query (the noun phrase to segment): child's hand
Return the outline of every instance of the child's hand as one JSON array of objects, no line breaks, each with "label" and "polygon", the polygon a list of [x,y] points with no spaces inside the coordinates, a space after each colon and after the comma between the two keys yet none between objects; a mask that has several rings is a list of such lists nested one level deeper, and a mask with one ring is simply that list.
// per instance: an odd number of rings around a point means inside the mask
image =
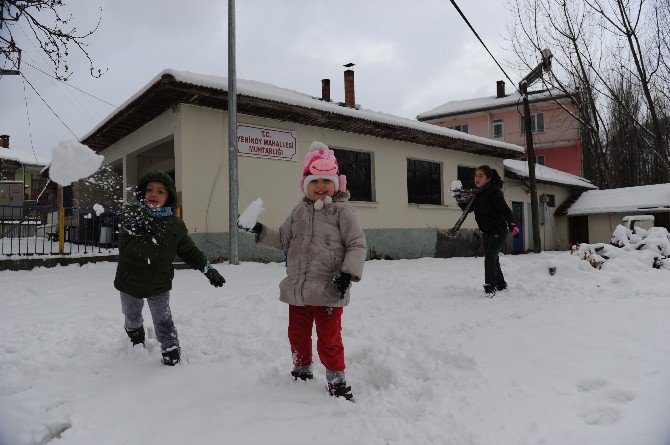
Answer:
[{"label": "child's hand", "polygon": [[256,235],[260,235],[262,231],[262,224],[257,222],[254,226],[253,228],[244,227],[238,223],[238,228],[245,231],[249,233],[252,233]]},{"label": "child's hand", "polygon": [[340,295],[340,299],[343,299],[346,293],[346,292],[350,285],[352,276],[348,273],[344,272],[340,272],[333,278],[332,282],[334,283],[337,290]]},{"label": "child's hand", "polygon": [[222,287],[225,282],[225,280],[223,276],[215,269],[214,268],[210,268],[204,273],[205,275],[208,279],[211,285],[215,287]]}]

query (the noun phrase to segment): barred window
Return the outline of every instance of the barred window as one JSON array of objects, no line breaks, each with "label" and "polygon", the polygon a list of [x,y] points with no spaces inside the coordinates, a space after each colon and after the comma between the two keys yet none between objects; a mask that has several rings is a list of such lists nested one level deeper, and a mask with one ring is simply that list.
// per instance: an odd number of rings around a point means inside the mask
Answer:
[{"label": "barred window", "polygon": [[442,167],[440,163],[413,159],[407,159],[407,177],[408,203],[425,204],[433,204],[440,205],[443,203],[442,196]]},{"label": "barred window", "polygon": [[372,161],[370,152],[339,149],[335,149],[331,148],[334,152],[338,162],[340,173],[346,175],[347,181],[347,188],[351,195],[351,201],[362,201],[373,202],[372,172]]}]

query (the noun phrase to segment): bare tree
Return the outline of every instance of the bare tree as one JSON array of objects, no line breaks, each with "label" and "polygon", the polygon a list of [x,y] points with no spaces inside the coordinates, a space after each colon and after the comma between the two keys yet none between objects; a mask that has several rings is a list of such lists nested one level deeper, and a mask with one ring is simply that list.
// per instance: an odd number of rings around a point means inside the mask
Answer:
[{"label": "bare tree", "polygon": [[94,28],[88,31],[79,32],[74,24],[74,17],[70,14],[64,15],[65,3],[61,0],[0,0],[0,43],[5,64],[18,69],[16,55],[20,50],[21,36],[16,34],[15,27],[24,24],[28,26],[27,37],[33,39],[38,44],[40,49],[49,59],[52,63],[55,76],[61,80],[67,80],[71,73],[68,63],[71,49],[76,48],[88,60],[90,73],[94,77],[99,77],[104,73],[101,69],[95,68],[87,48],[85,40],[97,30],[100,24],[100,17]]},{"label": "bare tree", "polygon": [[[548,88],[555,89],[572,96],[579,109],[578,115],[574,116],[580,123],[585,175],[602,187],[618,186],[621,178],[616,165],[622,160],[620,153],[614,154],[609,146],[617,139],[610,134],[613,130],[620,131],[623,118],[632,127],[627,129],[630,139],[637,141],[636,145],[626,144],[626,149],[638,154],[631,159],[642,164],[651,157],[655,158],[656,171],[644,173],[649,177],[642,182],[664,182],[670,180],[670,166],[666,128],[667,112],[659,98],[667,98],[667,82],[663,82],[663,75],[670,76],[668,30],[669,0],[513,0],[510,5],[515,17],[513,25],[509,27],[510,42],[516,66],[526,70],[541,48],[548,47],[554,54],[554,77],[545,80]],[[621,79],[627,79],[632,89],[622,88]],[[642,103],[630,99],[639,91]],[[617,113],[612,112],[611,106],[619,107]]]}]

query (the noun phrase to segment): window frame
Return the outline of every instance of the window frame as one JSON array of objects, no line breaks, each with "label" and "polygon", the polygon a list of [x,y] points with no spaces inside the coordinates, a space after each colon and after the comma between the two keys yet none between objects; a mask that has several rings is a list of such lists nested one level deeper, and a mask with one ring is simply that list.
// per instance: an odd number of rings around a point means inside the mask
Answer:
[{"label": "window frame", "polygon": [[469,124],[465,123],[464,124],[460,124],[447,127],[447,128],[462,132],[468,134],[469,134]]},{"label": "window frame", "polygon": [[[544,120],[544,115],[543,111],[538,113],[532,114],[530,115],[531,125],[531,133],[544,133],[545,129]],[[525,134],[525,120],[523,114],[520,118],[520,132]],[[542,125],[541,124],[541,129],[538,130],[538,120],[540,120]]]},{"label": "window frame", "polygon": [[[457,172],[456,179],[461,181],[464,189],[475,189],[476,187],[474,184],[474,173],[477,168],[476,166],[462,165],[457,165]],[[465,175],[465,170],[472,170],[473,172],[467,180],[462,179],[460,174],[462,170]]]},{"label": "window frame", "polygon": [[[500,118],[502,119],[493,119],[492,122],[492,137],[495,139],[500,140],[504,140],[504,119]],[[498,125],[500,128],[500,135],[496,137],[496,132],[495,130]]]},{"label": "window frame", "polygon": [[[340,173],[345,175],[347,178],[347,190],[351,193],[351,202],[367,202],[372,203],[376,202],[375,177],[375,168],[374,170],[375,161],[374,152],[370,150],[358,149],[354,149],[336,146],[330,146],[329,148],[335,152],[335,156],[338,160],[338,164],[340,168]],[[350,186],[350,175],[347,175],[346,171],[342,170],[343,165],[346,170],[346,163],[342,165],[342,155],[338,156],[338,152],[349,152],[357,154],[367,154],[369,157],[369,170],[367,171],[369,184],[370,196],[369,200],[365,199],[355,199]]]},{"label": "window frame", "polygon": [[[407,188],[407,202],[411,205],[444,205],[444,167],[443,162],[412,157],[406,157],[406,164]],[[418,202],[416,191],[410,190],[410,163],[423,163],[436,165],[439,169],[438,174],[438,183],[436,186],[436,190],[439,194],[439,202],[435,202],[432,197],[435,193],[430,189],[431,202]],[[414,171],[413,186],[419,189],[422,187],[417,186],[416,172]],[[433,180],[430,177],[428,181]]]}]

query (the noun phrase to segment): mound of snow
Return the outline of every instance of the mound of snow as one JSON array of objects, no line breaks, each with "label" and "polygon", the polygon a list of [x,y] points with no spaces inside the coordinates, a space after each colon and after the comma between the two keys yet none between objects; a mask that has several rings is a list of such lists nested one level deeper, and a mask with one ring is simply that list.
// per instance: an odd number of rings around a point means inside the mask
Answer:
[{"label": "mound of snow", "polygon": [[579,258],[587,261],[596,269],[606,268],[615,271],[645,270],[651,268],[663,268],[670,269],[670,233],[664,227],[653,227],[648,230],[637,227],[631,230],[622,225],[618,225],[614,230],[610,245],[605,243],[591,244],[584,243],[573,247],[572,252]]}]

